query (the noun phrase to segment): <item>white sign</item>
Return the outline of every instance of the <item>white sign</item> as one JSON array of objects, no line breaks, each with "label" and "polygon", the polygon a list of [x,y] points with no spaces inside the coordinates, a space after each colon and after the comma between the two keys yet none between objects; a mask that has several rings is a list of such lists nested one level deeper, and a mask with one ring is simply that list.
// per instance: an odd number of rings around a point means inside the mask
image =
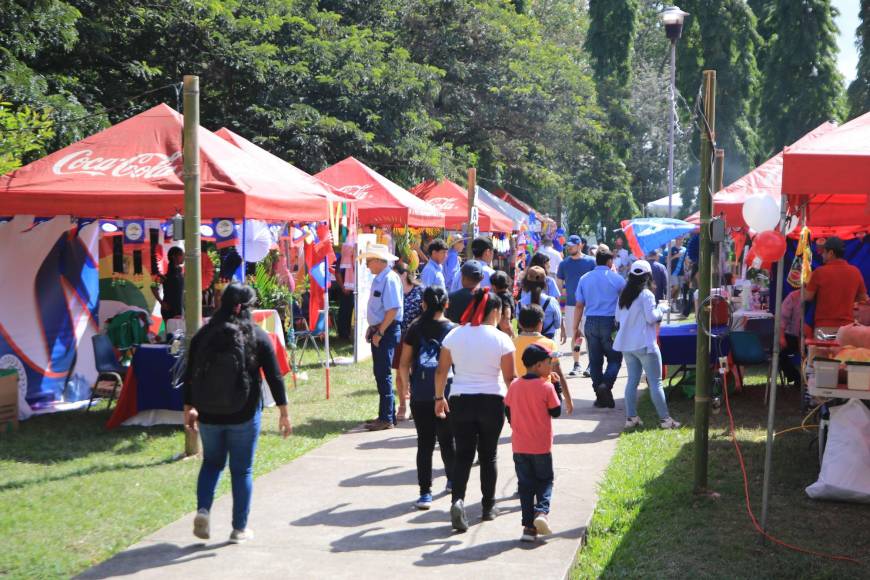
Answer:
[{"label": "white sign", "polygon": [[355,362],[371,357],[371,351],[365,337],[368,327],[367,308],[371,292],[371,288],[374,277],[368,269],[364,258],[368,245],[378,242],[376,234],[367,234],[361,233],[357,235],[356,256],[356,268],[355,313],[354,311],[355,323],[354,358]]},{"label": "white sign", "polygon": [[55,175],[72,175],[81,174],[95,176],[127,177],[133,179],[156,179],[173,175],[182,176],[181,152],[176,152],[170,155],[153,152],[140,154],[125,158],[101,157],[95,157],[92,150],[86,149],[68,154],[56,162],[51,169]]}]

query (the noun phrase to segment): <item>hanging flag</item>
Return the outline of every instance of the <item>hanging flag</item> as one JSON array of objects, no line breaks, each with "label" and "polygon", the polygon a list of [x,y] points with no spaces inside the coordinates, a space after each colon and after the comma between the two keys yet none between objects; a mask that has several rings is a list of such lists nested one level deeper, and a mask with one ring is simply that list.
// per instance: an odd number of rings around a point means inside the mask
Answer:
[{"label": "hanging flag", "polygon": [[125,249],[140,250],[145,246],[146,240],[145,220],[124,220],[123,227],[124,237],[123,242]]},{"label": "hanging flag", "polygon": [[213,220],[213,227],[216,245],[219,248],[233,247],[238,245],[238,232],[234,220],[230,218],[220,218]]},{"label": "hanging flag", "polygon": [[317,238],[305,243],[305,258],[309,273],[310,286],[309,291],[309,328],[314,329],[325,304],[325,295],[329,287],[329,272],[335,261],[335,253],[332,246],[332,238],[327,224],[320,224],[317,228]]}]

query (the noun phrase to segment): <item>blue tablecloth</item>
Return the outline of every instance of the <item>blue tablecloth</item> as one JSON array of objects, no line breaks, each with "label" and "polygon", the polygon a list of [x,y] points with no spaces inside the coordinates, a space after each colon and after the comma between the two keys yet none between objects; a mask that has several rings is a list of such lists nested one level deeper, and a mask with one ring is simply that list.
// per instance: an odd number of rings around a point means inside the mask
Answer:
[{"label": "blue tablecloth", "polygon": [[139,412],[152,409],[177,410],[183,410],[183,403],[182,390],[171,388],[171,370],[176,361],[174,357],[170,355],[168,345],[143,345],[136,350],[131,365],[136,378],[137,390],[137,408]]},{"label": "blue tablecloth", "polygon": [[[696,365],[696,346],[698,327],[696,323],[686,323],[677,325],[661,326],[659,334],[660,349],[662,354],[662,361],[664,365]],[[715,336],[711,342],[710,355],[710,361],[714,362],[718,353],[725,357],[728,353],[728,342],[723,333],[727,327],[718,327],[713,330]]]}]

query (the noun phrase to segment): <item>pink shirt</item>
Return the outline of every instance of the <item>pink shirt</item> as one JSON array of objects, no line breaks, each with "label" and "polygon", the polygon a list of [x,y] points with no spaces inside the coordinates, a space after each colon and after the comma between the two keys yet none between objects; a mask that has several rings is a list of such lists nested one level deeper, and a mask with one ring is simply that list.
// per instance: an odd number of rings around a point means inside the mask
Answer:
[{"label": "pink shirt", "polygon": [[542,378],[517,378],[510,384],[504,404],[510,408],[510,414],[512,433],[512,448],[514,453],[529,454],[545,454],[550,452],[553,440],[552,419],[548,410],[560,406],[554,386]]},{"label": "pink shirt", "polygon": [[783,301],[781,307],[782,322],[784,334],[799,337],[802,321],[801,302],[800,298],[801,292],[799,288],[791,292]]}]

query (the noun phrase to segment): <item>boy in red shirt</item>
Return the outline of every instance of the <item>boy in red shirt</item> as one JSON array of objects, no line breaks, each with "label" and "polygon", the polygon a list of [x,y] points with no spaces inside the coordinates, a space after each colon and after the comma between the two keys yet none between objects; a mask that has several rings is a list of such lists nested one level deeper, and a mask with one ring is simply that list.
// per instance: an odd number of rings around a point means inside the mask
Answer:
[{"label": "boy in red shirt", "polygon": [[553,439],[551,419],[561,415],[561,406],[554,387],[547,379],[551,371],[551,353],[545,348],[537,344],[530,344],[523,353],[522,360],[528,374],[511,382],[505,401],[505,414],[512,427],[512,446],[521,502],[523,533],[520,541],[533,542],[540,535],[551,534],[548,519],[554,476],[551,451]]}]

